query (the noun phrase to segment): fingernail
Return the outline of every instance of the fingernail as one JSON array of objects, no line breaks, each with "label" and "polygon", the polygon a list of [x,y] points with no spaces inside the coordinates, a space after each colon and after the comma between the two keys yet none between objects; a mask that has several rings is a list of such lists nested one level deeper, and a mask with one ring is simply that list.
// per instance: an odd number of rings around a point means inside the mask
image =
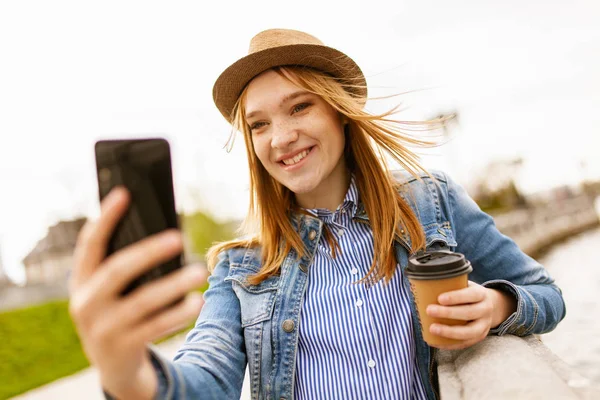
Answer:
[{"label": "fingernail", "polygon": [[448,301],[449,297],[445,295],[441,295],[438,300],[439,300],[440,303],[444,303]]}]

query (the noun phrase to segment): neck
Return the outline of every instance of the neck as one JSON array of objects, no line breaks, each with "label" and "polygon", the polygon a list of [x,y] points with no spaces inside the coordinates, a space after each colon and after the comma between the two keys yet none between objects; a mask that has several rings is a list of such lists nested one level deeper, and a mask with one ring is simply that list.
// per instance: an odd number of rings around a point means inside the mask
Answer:
[{"label": "neck", "polygon": [[322,181],[315,189],[307,193],[295,194],[296,201],[300,207],[307,209],[323,208],[334,212],[343,201],[348,189],[350,183],[351,175],[344,162],[340,162],[327,178]]}]

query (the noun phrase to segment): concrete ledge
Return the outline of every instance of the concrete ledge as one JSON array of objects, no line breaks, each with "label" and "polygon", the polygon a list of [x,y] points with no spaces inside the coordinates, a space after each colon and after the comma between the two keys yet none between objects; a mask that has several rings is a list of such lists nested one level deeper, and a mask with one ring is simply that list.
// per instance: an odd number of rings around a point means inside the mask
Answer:
[{"label": "concrete ledge", "polygon": [[600,399],[600,388],[592,387],[589,380],[579,375],[555,355],[534,334],[523,338],[511,335],[499,336],[491,336],[476,345],[464,350],[446,351],[438,351],[437,357],[440,388],[442,400],[477,399]]}]

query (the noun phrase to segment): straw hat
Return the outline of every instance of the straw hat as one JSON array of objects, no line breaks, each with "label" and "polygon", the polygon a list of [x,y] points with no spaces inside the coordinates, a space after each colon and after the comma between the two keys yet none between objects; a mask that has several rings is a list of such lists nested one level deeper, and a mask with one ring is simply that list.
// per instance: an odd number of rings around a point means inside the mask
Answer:
[{"label": "straw hat", "polygon": [[251,39],[248,55],[240,59],[227,68],[217,79],[213,88],[213,98],[216,105],[224,117],[230,122],[232,121],[232,110],[239,96],[246,85],[255,77],[261,73],[273,67],[286,65],[307,66],[320,70],[340,79],[341,83],[349,85],[344,88],[354,96],[365,99],[367,94],[366,81],[360,68],[352,59],[345,54],[333,48],[324,45],[320,40],[309,34],[295,30],[281,29],[271,29],[259,33]]}]

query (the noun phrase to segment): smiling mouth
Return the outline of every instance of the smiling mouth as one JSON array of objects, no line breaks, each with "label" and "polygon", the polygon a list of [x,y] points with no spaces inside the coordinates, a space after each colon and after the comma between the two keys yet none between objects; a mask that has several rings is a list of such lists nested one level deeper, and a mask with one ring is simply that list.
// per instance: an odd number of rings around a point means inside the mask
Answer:
[{"label": "smiling mouth", "polygon": [[280,163],[286,166],[291,166],[296,164],[303,160],[310,152],[313,148],[311,147],[291,158],[280,161]]}]

